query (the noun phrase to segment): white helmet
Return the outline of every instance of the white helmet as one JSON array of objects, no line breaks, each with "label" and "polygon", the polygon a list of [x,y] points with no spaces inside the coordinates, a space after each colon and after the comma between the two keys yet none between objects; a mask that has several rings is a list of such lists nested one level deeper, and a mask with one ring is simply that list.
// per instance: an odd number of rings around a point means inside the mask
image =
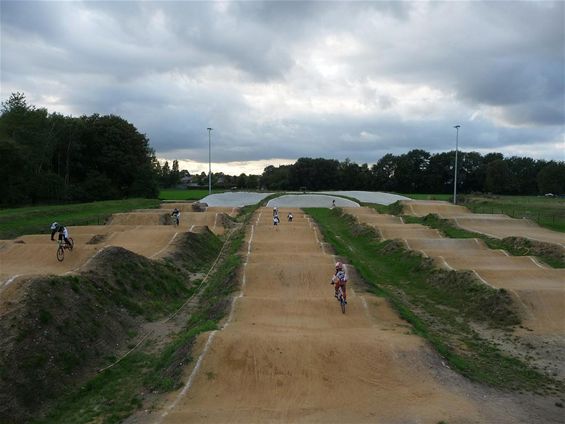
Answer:
[{"label": "white helmet", "polygon": [[343,264],[340,262],[336,262],[335,267],[335,268],[339,270],[343,269]]}]

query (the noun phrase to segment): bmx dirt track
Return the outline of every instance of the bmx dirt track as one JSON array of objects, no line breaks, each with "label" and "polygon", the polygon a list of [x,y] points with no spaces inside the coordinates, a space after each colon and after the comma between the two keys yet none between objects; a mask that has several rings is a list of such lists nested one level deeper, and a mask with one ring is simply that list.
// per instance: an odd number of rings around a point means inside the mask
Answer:
[{"label": "bmx dirt track", "polygon": [[[444,238],[438,231],[419,224],[403,224],[401,218],[388,215],[380,215],[370,208],[348,208],[347,212],[357,217],[360,222],[374,226],[385,239],[402,239],[408,248],[418,251],[435,260],[438,265],[448,269],[471,270],[485,283],[498,288],[503,288],[514,294],[521,311],[524,325],[536,335],[553,336],[560,340],[560,344],[564,344],[565,324],[563,313],[565,309],[565,269],[551,269],[542,265],[530,256],[512,257],[503,251],[490,249],[479,239],[454,239]],[[445,211],[443,204],[440,210]]]},{"label": "bmx dirt track", "polygon": [[495,238],[516,237],[523,237],[542,242],[551,243],[565,247],[565,236],[561,233],[544,228],[527,219],[517,219],[501,214],[475,214],[470,212],[466,207],[454,205],[441,201],[401,201],[405,208],[405,213],[409,215],[420,216],[424,216],[430,214],[435,214],[441,217],[454,220],[457,225],[466,230],[484,234]]},{"label": "bmx dirt track", "polygon": [[[35,275],[53,274],[60,275],[77,271],[101,250],[108,246],[118,246],[149,258],[158,258],[174,248],[173,242],[179,233],[189,231],[198,231],[199,227],[208,226],[210,230],[220,235],[224,233],[222,214],[235,214],[236,208],[211,208],[205,212],[182,212],[179,226],[163,224],[171,224],[169,206],[167,210],[141,210],[129,213],[113,214],[109,225],[85,226],[69,227],[69,232],[75,243],[75,247],[72,252],[66,251],[64,262],[58,262],[56,258],[57,245],[47,234],[22,236],[14,240],[5,240],[0,243],[0,294],[8,286],[23,278]],[[189,204],[184,204],[184,208],[189,208]]]},{"label": "bmx dirt track", "polygon": [[[242,271],[242,287],[240,295],[235,297],[231,313],[220,330],[202,335],[198,343],[195,365],[182,390],[170,397],[158,416],[137,422],[190,423],[261,423],[272,422],[291,423],[308,422],[331,423],[436,423],[442,421],[453,423],[528,423],[537,421],[523,406],[490,390],[472,384],[448,369],[423,340],[409,333],[408,328],[382,299],[355,291],[355,282],[348,289],[348,311],[342,316],[329,283],[335,259],[325,251],[315,228],[301,212],[293,209],[294,223],[283,222],[275,229],[270,209],[261,209],[247,235],[245,264]],[[288,210],[281,209],[283,219]]]}]

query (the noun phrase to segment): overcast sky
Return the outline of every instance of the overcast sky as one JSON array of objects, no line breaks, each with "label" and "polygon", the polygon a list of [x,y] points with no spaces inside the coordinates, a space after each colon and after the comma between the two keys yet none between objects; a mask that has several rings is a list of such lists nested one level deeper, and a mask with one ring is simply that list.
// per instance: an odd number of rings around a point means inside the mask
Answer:
[{"label": "overcast sky", "polygon": [[373,163],[386,153],[403,153],[418,147],[434,153],[455,148],[455,124],[460,124],[460,149],[565,160],[565,3],[561,1],[325,2],[54,1],[1,1],[1,97],[4,102],[13,91],[24,92],[30,104],[68,115],[118,114],[146,133],[159,159],[178,159],[190,172],[208,170],[208,127],[212,127],[212,160],[215,171],[260,173],[267,164],[293,163],[299,156],[350,159],[359,163]]}]

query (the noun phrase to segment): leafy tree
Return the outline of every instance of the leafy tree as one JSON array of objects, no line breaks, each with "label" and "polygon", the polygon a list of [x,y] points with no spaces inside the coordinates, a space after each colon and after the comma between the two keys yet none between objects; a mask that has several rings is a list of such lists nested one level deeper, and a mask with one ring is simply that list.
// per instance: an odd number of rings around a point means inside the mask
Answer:
[{"label": "leafy tree", "polygon": [[426,191],[433,193],[443,193],[445,194],[453,192],[454,174],[454,167],[455,151],[445,152],[433,155],[430,158],[427,171],[426,186]]},{"label": "leafy tree", "polygon": [[373,176],[373,188],[376,190],[391,191],[395,191],[397,187],[396,180],[396,172],[398,164],[398,157],[392,154],[385,154],[371,169]]},{"label": "leafy tree", "polygon": [[507,163],[502,159],[498,159],[491,162],[487,166],[485,186],[488,192],[491,192],[495,194],[500,194],[507,193],[513,188],[513,177]]},{"label": "leafy tree", "polygon": [[541,194],[551,193],[555,195],[560,195],[565,194],[565,162],[554,162],[552,161],[541,169],[537,176],[537,183]]},{"label": "leafy tree", "polygon": [[156,179],[156,159],[145,135],[139,133],[133,125],[119,117],[94,115],[74,118],[55,113],[50,115],[45,109],[29,106],[23,93],[15,93],[3,104],[0,119],[0,149],[3,153],[3,169],[9,173],[1,190],[0,204],[17,204],[66,200],[89,200],[132,196],[154,196],[157,190]]},{"label": "leafy tree", "polygon": [[396,183],[396,190],[405,193],[420,193],[426,191],[425,180],[430,159],[430,153],[420,149],[415,149],[397,158],[396,165],[395,181]]}]

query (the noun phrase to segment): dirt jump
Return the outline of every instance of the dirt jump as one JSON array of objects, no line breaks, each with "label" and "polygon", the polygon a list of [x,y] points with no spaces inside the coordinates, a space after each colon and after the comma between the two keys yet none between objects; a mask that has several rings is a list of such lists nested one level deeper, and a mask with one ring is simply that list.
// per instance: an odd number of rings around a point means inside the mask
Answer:
[{"label": "dirt jump", "polygon": [[429,214],[435,214],[443,218],[450,219],[463,229],[487,235],[495,238],[518,237],[526,238],[537,241],[557,244],[565,248],[565,234],[540,227],[535,223],[527,219],[515,219],[502,214],[474,214],[465,207],[451,204],[441,201],[401,201],[404,206],[404,210],[407,215],[420,216],[425,216]]},{"label": "dirt jump", "polygon": [[18,280],[28,276],[47,274],[61,275],[77,271],[99,252],[109,246],[118,246],[152,259],[159,258],[174,248],[174,241],[181,232],[195,231],[204,226],[208,226],[212,232],[221,235],[225,232],[224,221],[225,216],[237,214],[237,208],[220,208],[202,212],[181,212],[180,226],[174,225],[169,211],[152,209],[114,214],[106,225],[68,227],[70,236],[74,241],[74,250],[65,252],[64,260],[60,262],[55,258],[58,246],[56,241],[51,241],[49,234],[22,236],[14,240],[4,240],[0,245],[0,293],[9,286]]},{"label": "dirt jump", "polygon": [[280,208],[281,223],[274,227],[271,208],[263,208],[257,212],[247,233],[241,279],[241,293],[235,297],[230,315],[219,330],[201,335],[194,356],[193,367],[186,376],[186,384],[166,401],[163,409],[142,422],[175,423],[255,423],[275,422],[288,423],[312,422],[321,423],[530,423],[536,419],[521,405],[469,382],[444,366],[438,355],[420,338],[410,333],[405,322],[401,321],[384,300],[356,291],[355,281],[349,282],[347,312],[342,314],[329,283],[334,267],[335,258],[325,250],[316,228],[300,210],[293,208],[294,222],[286,221],[287,209]]},{"label": "dirt jump", "polygon": [[[387,239],[402,239],[409,249],[416,250],[433,259],[438,265],[448,269],[463,270],[470,270],[476,273],[477,277],[485,283],[497,288],[504,288],[513,294],[521,311],[524,326],[536,336],[549,336],[565,347],[565,270],[549,268],[539,263],[535,258],[526,256],[513,257],[500,250],[491,250],[479,239],[454,239],[444,238],[440,233],[425,226],[417,224],[399,224],[394,221],[398,218],[384,215],[379,216],[375,211],[367,208],[351,208],[346,211],[356,217],[359,221],[373,226]],[[441,205],[436,211],[449,209],[445,205]]]}]

